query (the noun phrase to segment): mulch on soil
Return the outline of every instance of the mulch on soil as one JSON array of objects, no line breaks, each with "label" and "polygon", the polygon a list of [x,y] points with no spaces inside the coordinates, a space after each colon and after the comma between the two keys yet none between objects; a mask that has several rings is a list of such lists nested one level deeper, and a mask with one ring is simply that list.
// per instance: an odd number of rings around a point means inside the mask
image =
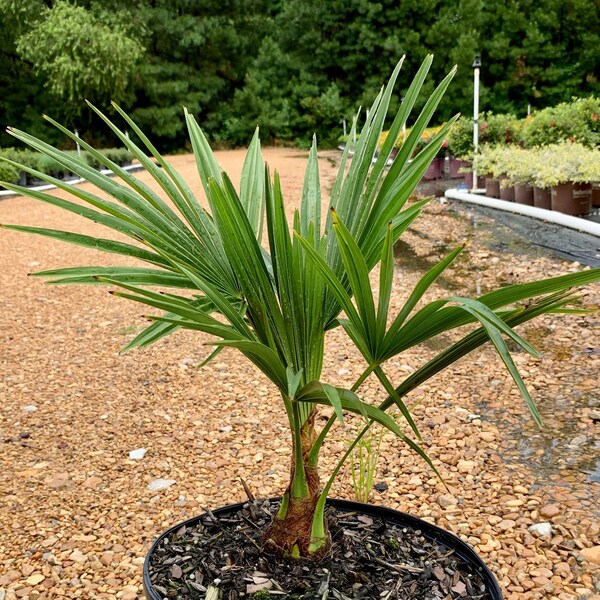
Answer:
[{"label": "mulch on soil", "polygon": [[225,515],[206,514],[195,526],[183,526],[163,541],[151,556],[150,569],[154,592],[161,597],[179,600],[201,600],[211,585],[220,591],[220,597],[227,600],[249,597],[263,590],[291,600],[321,600],[328,597],[343,600],[383,598],[387,599],[440,600],[462,599],[487,600],[491,598],[479,573],[455,555],[454,551],[429,540],[421,531],[399,526],[383,519],[351,511],[329,508],[327,519],[332,541],[331,551],[315,564],[308,561],[286,559],[270,552],[264,546],[262,535],[278,508],[278,502],[256,501]]}]

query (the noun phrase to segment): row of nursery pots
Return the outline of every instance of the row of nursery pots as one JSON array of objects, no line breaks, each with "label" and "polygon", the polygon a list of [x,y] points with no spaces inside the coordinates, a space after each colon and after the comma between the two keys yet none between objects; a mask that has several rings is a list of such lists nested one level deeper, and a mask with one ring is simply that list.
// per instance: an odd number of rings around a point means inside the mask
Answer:
[{"label": "row of nursery pots", "polygon": [[541,188],[528,185],[506,185],[506,180],[487,176],[484,180],[485,193],[487,197],[496,198],[511,202],[559,212],[565,214],[575,216],[583,216],[589,214],[592,208],[600,207],[600,186],[589,183],[576,183],[572,182],[562,183],[550,188]]},{"label": "row of nursery pots", "polygon": [[429,180],[435,180],[445,178],[449,178],[453,179],[464,178],[465,174],[464,170],[468,167],[470,163],[456,158],[452,156],[447,157],[438,157],[434,158],[424,174],[422,179]]},{"label": "row of nursery pots", "polygon": [[[486,175],[485,189],[488,196],[553,210],[570,215],[578,216],[588,214],[593,206],[599,206],[598,191],[593,191],[594,186],[600,183],[600,150],[587,148],[580,144],[567,142],[527,150],[514,146],[505,146],[483,147],[473,160],[473,170]],[[534,188],[538,189],[534,197]]]}]

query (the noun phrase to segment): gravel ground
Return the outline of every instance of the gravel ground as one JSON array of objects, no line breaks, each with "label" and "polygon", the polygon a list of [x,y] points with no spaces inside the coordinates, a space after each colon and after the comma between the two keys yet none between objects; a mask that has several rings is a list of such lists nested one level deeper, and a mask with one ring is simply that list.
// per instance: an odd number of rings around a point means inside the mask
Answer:
[{"label": "gravel ground", "polygon": [[[133,600],[141,597],[141,570],[147,547],[160,531],[209,507],[215,507],[245,498],[238,478],[243,477],[258,496],[280,495],[288,472],[287,430],[278,397],[252,365],[225,351],[218,360],[200,371],[195,367],[208,353],[203,336],[182,331],[148,349],[121,356],[118,350],[144,326],[140,306],[109,296],[105,287],[48,287],[27,272],[121,258],[4,230],[0,235],[0,533],[0,600],[19,598],[76,598]],[[409,512],[452,530],[473,545],[496,574],[508,598],[600,599],[600,485],[592,475],[600,416],[598,314],[545,317],[521,330],[543,354],[540,360],[518,352],[514,356],[546,420],[542,433],[531,423],[518,393],[493,351],[484,347],[413,394],[411,400],[420,402],[414,412],[428,451],[450,488],[449,493],[403,445],[385,435],[376,481],[384,492],[372,492],[371,501]],[[500,254],[493,250],[494,230],[485,217],[478,217],[477,237],[433,294],[475,293],[496,285],[578,270],[582,266],[503,245]],[[396,309],[423,267],[473,233],[473,221],[468,214],[435,200],[397,249]],[[0,222],[31,224],[90,232],[100,230],[88,222],[72,224],[70,215],[28,199],[14,198],[0,201]],[[348,385],[360,368],[360,360],[340,331],[334,331],[328,339],[325,369],[330,383]],[[264,153],[272,168],[281,171],[284,191],[291,204],[299,199],[305,162],[302,151],[271,148]],[[398,382],[438,348],[414,349],[389,364],[389,374]],[[346,431],[340,428],[327,447],[321,469],[330,469],[355,425],[349,418]],[[243,153],[235,151],[218,153],[222,166],[238,180]],[[322,182],[330,186],[337,154],[322,154]],[[351,480],[347,472],[334,487],[333,496],[352,498]],[[171,162],[191,179],[195,168],[191,156],[177,156]],[[600,291],[597,286],[583,290],[583,305],[599,307]],[[148,485],[159,479],[175,482],[156,492]],[[548,536],[528,529],[539,523],[550,523]],[[367,397],[374,398],[379,391],[374,383],[365,387]],[[142,459],[130,459],[130,451],[148,449]]]}]

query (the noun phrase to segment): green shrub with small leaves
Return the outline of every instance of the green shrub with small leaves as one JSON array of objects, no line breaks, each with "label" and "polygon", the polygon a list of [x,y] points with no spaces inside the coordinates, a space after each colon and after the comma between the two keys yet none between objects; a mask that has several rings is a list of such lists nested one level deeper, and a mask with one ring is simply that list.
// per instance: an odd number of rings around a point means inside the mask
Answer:
[{"label": "green shrub with small leaves", "polygon": [[455,157],[466,160],[472,160],[474,148],[473,145],[473,129],[474,127],[473,120],[465,117],[460,117],[456,122],[449,133],[448,138],[448,149],[450,154]]},{"label": "green shrub with small leaves", "polygon": [[480,173],[491,173],[495,178],[504,177],[504,185],[531,185],[542,188],[546,188],[569,182],[582,183],[593,183],[600,182],[600,150],[589,148],[577,143],[564,142],[526,150],[517,146],[487,146],[474,158],[474,165]]},{"label": "green shrub with small leaves", "polygon": [[522,142],[525,147],[531,148],[564,142],[578,143],[587,147],[597,147],[600,143],[600,98],[590,97],[560,104],[535,112],[523,121],[522,136]]},{"label": "green shrub with small leaves", "polygon": [[0,180],[9,183],[15,183],[19,181],[20,173],[18,169],[13,166],[13,165],[3,161],[0,161]]}]

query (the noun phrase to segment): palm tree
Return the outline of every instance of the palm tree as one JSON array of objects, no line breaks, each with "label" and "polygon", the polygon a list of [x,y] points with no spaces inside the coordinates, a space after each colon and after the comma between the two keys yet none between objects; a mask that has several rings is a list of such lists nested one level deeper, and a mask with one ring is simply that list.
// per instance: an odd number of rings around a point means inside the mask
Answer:
[{"label": "palm tree", "polygon": [[[429,201],[407,202],[455,120],[446,123],[425,148],[413,156],[420,139],[454,74],[454,70],[440,83],[420,111],[390,168],[386,168],[395,142],[413,110],[432,61],[428,56],[412,81],[377,158],[373,159],[402,61],[375,100],[362,129],[352,160],[345,151],[330,199],[332,209],[323,223],[316,140],[310,150],[300,210],[295,212],[291,226],[286,220],[278,174],[271,176],[263,161],[257,132],[249,146],[238,191],[218,165],[206,139],[191,113],[184,114],[210,212],[204,209],[187,184],[122,109],[114,107],[147,149],[143,150],[98,109],[92,107],[156,181],[164,193],[160,195],[63,126],[48,118],[57,128],[80,145],[115,175],[114,180],[25,132],[9,129],[12,136],[50,157],[107,193],[109,200],[24,166],[17,167],[70,193],[76,203],[9,183],[5,187],[94,221],[131,239],[132,243],[62,231],[12,225],[3,226],[139,259],[146,267],[98,266],[75,267],[36,273],[58,284],[97,284],[114,286],[114,294],[158,310],[150,325],[125,348],[144,347],[182,328],[211,334],[215,348],[206,363],[225,347],[235,348],[256,365],[279,390],[291,433],[290,479],[277,514],[265,535],[266,544],[286,555],[318,558],[330,545],[324,518],[325,501],[333,480],[350,451],[374,422],[393,432],[434,468],[419,443],[420,434],[406,402],[406,395],[450,364],[487,342],[492,343],[517,384],[537,422],[541,419],[507,349],[506,337],[535,355],[535,351],[513,328],[544,313],[562,311],[575,296],[570,288],[600,279],[600,269],[499,289],[476,298],[448,297],[422,305],[421,300],[435,280],[464,250],[460,245],[421,277],[398,314],[389,314],[394,264],[392,247]],[[341,326],[364,357],[364,370],[350,389],[335,387],[322,380],[325,334]],[[409,348],[457,328],[465,328],[464,336],[399,383],[392,383],[386,372],[386,362]],[[336,419],[343,420],[346,411],[365,417],[365,426],[323,485],[317,466],[322,445]],[[368,377],[378,378],[388,395],[378,406],[360,400],[360,387]],[[314,421],[320,404],[331,414],[321,430]],[[380,264],[377,301],[372,291],[369,273]],[[387,412],[396,406],[401,424]],[[268,243],[261,247],[264,226]]]}]

